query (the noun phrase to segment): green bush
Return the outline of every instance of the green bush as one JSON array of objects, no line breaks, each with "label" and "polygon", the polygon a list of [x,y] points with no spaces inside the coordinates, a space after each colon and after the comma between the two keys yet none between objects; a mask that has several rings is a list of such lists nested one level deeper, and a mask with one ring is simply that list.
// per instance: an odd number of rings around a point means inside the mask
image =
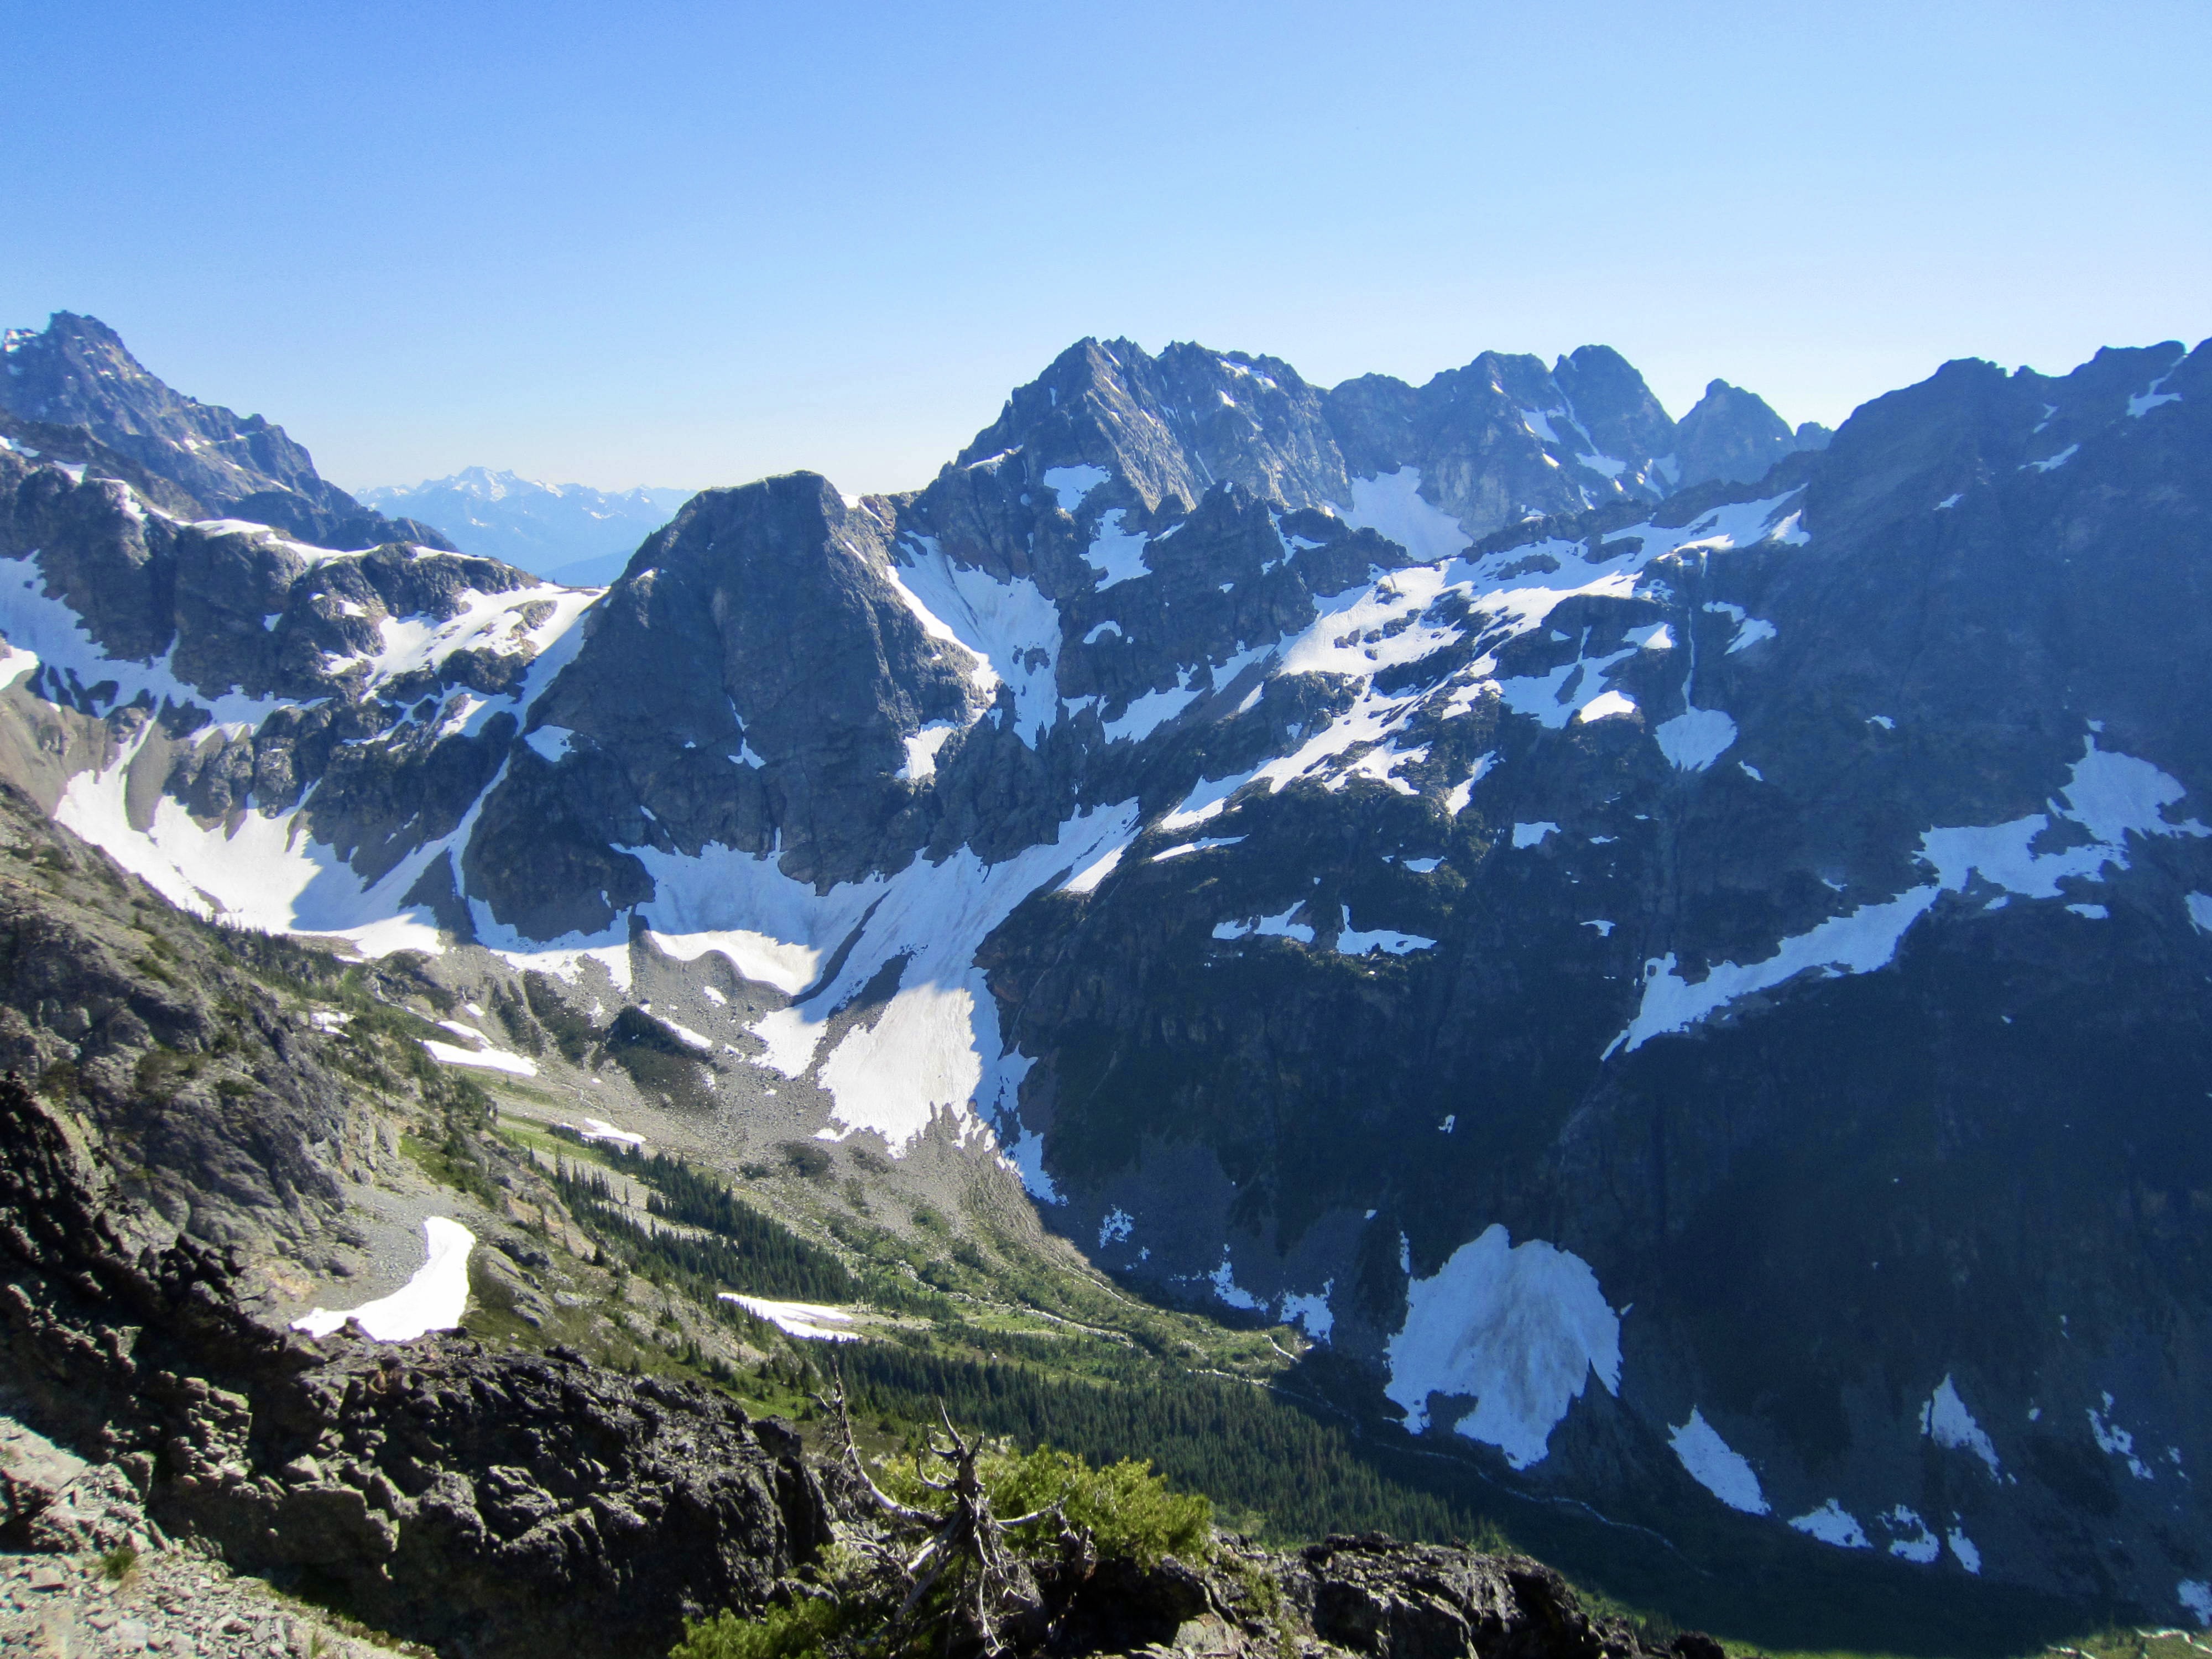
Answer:
[{"label": "green bush", "polygon": [[670,1659],[822,1659],[824,1643],[837,1633],[842,1615],[832,1602],[809,1599],[785,1607],[770,1608],[756,1619],[726,1611],[708,1620],[686,1620],[684,1638],[671,1651]]},{"label": "green bush", "polygon": [[[1006,1452],[987,1453],[977,1464],[994,1512],[1002,1518],[1027,1514],[1057,1502],[1068,1522],[1090,1531],[1102,1557],[1129,1559],[1149,1569],[1168,1554],[1200,1563],[1212,1554],[1212,1505],[1204,1495],[1176,1493],[1146,1462],[1127,1459],[1095,1468],[1077,1455],[1042,1446],[1025,1455]],[[915,1459],[895,1461],[884,1484],[894,1495],[918,1507],[938,1508],[945,1500],[921,1485]]]}]

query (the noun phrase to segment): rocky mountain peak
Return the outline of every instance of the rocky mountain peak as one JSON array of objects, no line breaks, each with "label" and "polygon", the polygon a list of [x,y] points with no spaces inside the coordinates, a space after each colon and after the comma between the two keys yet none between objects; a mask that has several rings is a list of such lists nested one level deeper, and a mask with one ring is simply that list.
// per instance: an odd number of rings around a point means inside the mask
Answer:
[{"label": "rocky mountain peak", "polygon": [[1677,428],[1677,454],[1681,482],[1686,484],[1716,479],[1742,483],[1756,482],[1783,458],[1802,447],[1794,432],[1762,398],[1716,377]]},{"label": "rocky mountain peak", "polygon": [[434,530],[410,520],[386,520],[319,476],[308,451],[259,415],[246,416],[179,394],[137,362],[112,328],[95,318],[58,311],[43,332],[9,331],[0,381],[0,410],[27,420],[84,428],[92,438],[182,488],[205,517],[227,516],[270,525],[320,546],[360,548],[391,541],[410,541],[450,551],[451,544]]},{"label": "rocky mountain peak", "polygon": [[1000,419],[978,436],[953,465],[964,469],[1019,451],[1030,480],[1060,467],[1097,466],[1121,479],[1146,512],[1171,501],[1188,510],[1215,483],[1235,482],[1263,499],[1296,507],[1344,493],[1343,472],[1314,389],[1280,361],[1176,342],[1154,357],[1130,341],[1086,339],[1061,355],[1038,380],[1016,391]]}]

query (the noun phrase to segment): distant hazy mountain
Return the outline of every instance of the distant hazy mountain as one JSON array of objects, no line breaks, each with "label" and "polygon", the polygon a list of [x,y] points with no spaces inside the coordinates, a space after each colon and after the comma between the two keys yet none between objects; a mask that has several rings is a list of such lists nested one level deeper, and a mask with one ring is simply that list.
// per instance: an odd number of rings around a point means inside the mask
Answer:
[{"label": "distant hazy mountain", "polygon": [[598,586],[614,580],[642,538],[665,523],[692,491],[647,487],[612,494],[579,484],[549,484],[520,477],[513,471],[472,467],[409,489],[382,487],[364,491],[361,499],[382,511],[434,526],[464,551],[493,556],[570,586]]}]

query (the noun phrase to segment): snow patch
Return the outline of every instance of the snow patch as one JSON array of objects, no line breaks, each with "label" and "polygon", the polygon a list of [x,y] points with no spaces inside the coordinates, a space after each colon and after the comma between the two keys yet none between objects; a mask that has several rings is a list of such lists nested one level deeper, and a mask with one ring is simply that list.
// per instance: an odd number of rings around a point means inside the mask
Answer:
[{"label": "snow patch", "polygon": [[390,1342],[410,1341],[433,1331],[454,1328],[461,1322],[469,1294],[467,1261],[476,1239],[467,1228],[447,1218],[432,1217],[424,1220],[425,1261],[404,1287],[390,1295],[344,1311],[316,1307],[290,1326],[317,1338],[330,1335],[353,1320],[374,1340]]},{"label": "snow patch", "polygon": [[1694,1480],[1729,1507],[1747,1514],[1764,1515],[1771,1512],[1754,1470],[1743,1456],[1729,1447],[1720,1435],[1708,1425],[1694,1407],[1686,1424],[1670,1428],[1670,1443],[1682,1466]]},{"label": "snow patch", "polygon": [[1379,951],[1389,955],[1405,955],[1416,951],[1433,949],[1437,943],[1435,939],[1389,930],[1357,931],[1351,928],[1348,907],[1343,910],[1343,925],[1337,936],[1334,947],[1340,954],[1358,957]]},{"label": "snow patch", "polygon": [[970,684],[986,705],[1004,685],[1015,701],[1015,728],[1032,747],[1060,715],[1056,672],[1062,641],[1058,611],[1030,579],[1018,576],[1002,581],[983,569],[955,565],[933,537],[909,535],[897,544],[902,557],[884,567],[896,590],[932,636],[956,644],[980,659],[970,670]]},{"label": "snow patch", "polygon": [[1047,469],[1041,477],[1043,483],[1054,492],[1061,512],[1073,515],[1091,492],[1113,476],[1106,469],[1086,464]]},{"label": "snow patch", "polygon": [[[976,1107],[991,1109],[988,1070],[1004,1059],[996,1007],[974,962],[977,947],[1022,901],[1070,869],[1088,869],[1133,836],[1135,802],[1082,813],[1063,823],[1054,839],[990,866],[965,847],[939,865],[919,859],[896,874],[835,885],[823,894],[781,873],[772,855],[744,854],[711,843],[690,859],[647,847],[624,848],[643,864],[656,884],[651,918],[722,939],[754,934],[756,960],[771,954],[759,945],[782,946],[788,965],[809,972],[850,940],[838,973],[808,1001],[765,1013],[750,1029],[768,1048],[763,1062],[793,1079],[812,1067],[830,1018],[896,957],[907,958],[896,990],[872,1027],[852,1029],[821,1062],[820,1082],[834,1097],[833,1121],[847,1130],[876,1129],[900,1155],[944,1113],[963,1138],[981,1128]],[[786,971],[781,988],[795,994],[799,974]]]},{"label": "snow patch", "polygon": [[1550,820],[1523,823],[1517,822],[1513,825],[1511,844],[1515,849],[1523,849],[1539,845],[1549,836],[1559,831],[1560,825]]},{"label": "snow patch", "polygon": [[445,1065],[493,1070],[527,1079],[538,1076],[538,1067],[528,1057],[486,1046],[480,1048],[464,1048],[430,1039],[422,1039],[422,1045],[432,1058]]},{"label": "snow patch", "polygon": [[558,764],[570,750],[574,735],[570,729],[555,726],[544,726],[526,735],[523,741],[549,763]]},{"label": "snow patch", "polygon": [[1873,1547],[1857,1521],[1832,1497],[1820,1508],[1790,1520],[1788,1525],[1823,1542],[1841,1547],[1866,1549]]},{"label": "snow patch", "polygon": [[1994,1480],[2002,1478],[1999,1457],[1988,1434],[1978,1425],[1958,1392],[1952,1376],[1947,1373],[1925,1404],[1921,1415],[1921,1430],[1941,1447],[1969,1450],[1984,1462]]},{"label": "snow patch", "polygon": [[1578,723],[1588,723],[1612,717],[1636,714],[1638,707],[1634,701],[1618,690],[1607,690],[1578,709],[1575,718]]},{"label": "snow patch", "polygon": [[1505,1227],[1495,1224],[1456,1250],[1431,1279],[1409,1278],[1407,1318],[1388,1344],[1389,1397],[1404,1411],[1406,1425],[1416,1434],[1428,1429],[1432,1396],[1473,1396],[1478,1403],[1453,1425],[1455,1434],[1501,1449],[1511,1468],[1525,1468],[1547,1455],[1549,1435],[1583,1392],[1593,1372],[1608,1393],[1618,1394],[1621,1363],[1619,1316],[1606,1302],[1591,1267],[1573,1254],[1537,1239],[1514,1247]]},{"label": "snow patch", "polygon": [[1684,713],[1659,724],[1652,732],[1665,758],[1679,771],[1701,771],[1707,769],[1735,742],[1739,731],[1733,719],[1723,711],[1687,706]]},{"label": "snow patch", "polygon": [[1207,850],[1241,843],[1246,836],[1236,836],[1205,838],[1170,847],[1153,854],[1150,861],[1157,863]]},{"label": "snow patch", "polygon": [[1316,929],[1309,924],[1293,922],[1289,919],[1301,908],[1297,902],[1276,915],[1227,921],[1217,924],[1212,931],[1212,937],[1218,940],[1231,940],[1249,937],[1280,937],[1310,945],[1316,937]]},{"label": "snow patch", "polygon": [[840,1328],[853,1324],[854,1316],[849,1310],[830,1306],[780,1301],[726,1291],[718,1293],[719,1299],[733,1303],[755,1316],[772,1324],[793,1337],[809,1340],[849,1341],[860,1340],[858,1332]]},{"label": "snow patch", "polygon": [[1893,1534],[1887,1548],[1890,1553],[1920,1565],[1931,1565],[1939,1559],[1942,1550],[1941,1541],[1917,1512],[1901,1504],[1877,1517]]},{"label": "snow patch", "polygon": [[1095,591],[1103,592],[1127,580],[1140,579],[1152,574],[1144,556],[1150,537],[1143,532],[1129,532],[1123,528],[1126,509],[1115,508],[1102,515],[1091,541],[1082,556],[1102,577]]},{"label": "snow patch", "polygon": [[1418,468],[1408,466],[1379,477],[1351,481],[1352,505],[1337,507],[1337,516],[1352,529],[1369,528],[1401,546],[1419,562],[1430,563],[1450,558],[1471,546],[1473,540],[1455,518],[1419,495],[1422,475]]},{"label": "snow patch", "polygon": [[587,1115],[580,1127],[572,1126],[581,1139],[588,1142],[618,1145],[641,1151],[647,1143],[641,1134],[620,1129],[607,1120]]},{"label": "snow patch", "polygon": [[948,739],[960,728],[950,721],[933,721],[902,739],[906,760],[895,775],[900,780],[921,784],[933,779],[938,754]]}]

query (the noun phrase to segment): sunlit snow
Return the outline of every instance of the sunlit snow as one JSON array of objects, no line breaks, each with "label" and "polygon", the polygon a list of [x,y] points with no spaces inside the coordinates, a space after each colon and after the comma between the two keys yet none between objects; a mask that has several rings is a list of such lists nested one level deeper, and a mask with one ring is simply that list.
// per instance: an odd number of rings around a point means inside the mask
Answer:
[{"label": "sunlit snow", "polygon": [[1352,480],[1352,504],[1337,507],[1338,516],[1351,527],[1371,529],[1405,549],[1418,562],[1427,563],[1449,558],[1468,547],[1473,541],[1456,520],[1419,495],[1422,475],[1418,468],[1408,466],[1376,477]]},{"label": "sunlit snow", "polygon": [[1074,514],[1089,493],[1113,476],[1106,469],[1086,464],[1047,469],[1042,476],[1044,485],[1054,492],[1060,510],[1070,514]]},{"label": "sunlit snow", "polygon": [[433,1331],[453,1328],[461,1323],[469,1292],[467,1261],[476,1239],[467,1228],[447,1218],[433,1217],[424,1221],[425,1261],[405,1285],[393,1293],[351,1310],[332,1310],[318,1307],[292,1322],[292,1328],[318,1337],[327,1336],[353,1320],[374,1340],[392,1342],[410,1340]]},{"label": "sunlit snow", "polygon": [[1060,716],[1056,672],[1062,641],[1058,610],[1026,576],[1001,580],[982,568],[956,565],[932,537],[912,534],[897,544],[897,559],[884,568],[896,590],[932,636],[959,645],[981,661],[972,665],[969,679],[979,698],[978,713],[1004,684],[1014,696],[1016,728],[1032,746]]},{"label": "sunlit snow", "polygon": [[[1641,1003],[1634,1019],[1605,1051],[1633,1050],[1655,1035],[1683,1030],[1739,998],[1776,987],[1804,972],[1826,976],[1874,971],[1891,961],[1905,933],[1947,891],[1963,891],[1975,876],[2021,897],[2059,897],[2062,878],[2099,879],[2108,868],[2128,868],[2128,836],[2204,837],[2212,830],[2194,818],[2170,822],[2165,814],[2185,795],[2184,786],[2145,760],[2097,748],[2093,734],[2047,815],[2036,815],[1999,825],[1931,829],[1922,836],[1922,861],[1934,867],[1934,882],[1822,921],[1803,933],[1782,939],[1771,956],[1749,964],[1718,962],[1697,982],[1684,981],[1673,952],[1646,961]],[[2056,817],[2078,823],[2096,837],[2092,843],[2038,854],[2031,845]]]},{"label": "sunlit snow", "polygon": [[1150,538],[1146,533],[1127,532],[1123,527],[1126,510],[1115,507],[1102,515],[1083,557],[1101,576],[1097,591],[1102,592],[1126,581],[1146,577],[1152,574],[1144,556]]},{"label": "sunlit snow", "polygon": [[718,1293],[720,1299],[735,1304],[758,1318],[773,1324],[789,1335],[806,1340],[848,1341],[860,1340],[858,1332],[842,1328],[853,1324],[854,1314],[845,1310],[827,1305],[780,1301],[726,1291]]}]

